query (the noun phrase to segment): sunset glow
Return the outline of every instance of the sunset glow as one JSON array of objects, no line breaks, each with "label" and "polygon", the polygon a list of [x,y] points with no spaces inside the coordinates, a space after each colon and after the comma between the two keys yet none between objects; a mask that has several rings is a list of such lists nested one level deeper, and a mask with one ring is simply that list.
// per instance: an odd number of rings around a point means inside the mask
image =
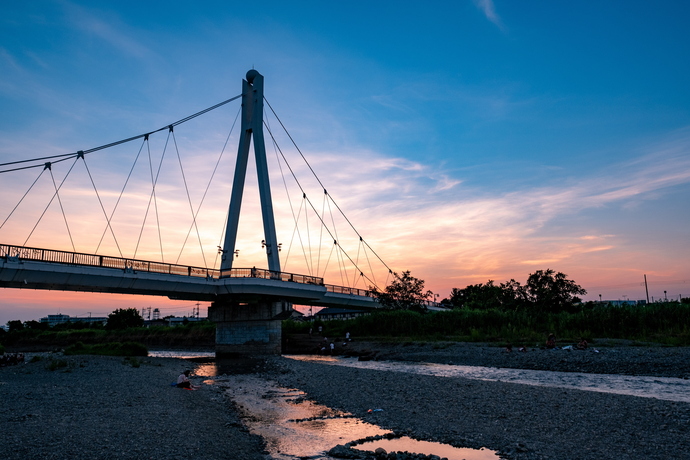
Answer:
[{"label": "sunset glow", "polygon": [[[388,267],[426,280],[426,287],[444,299],[452,288],[489,281],[526,280],[529,273],[549,268],[565,273],[588,291],[584,299],[645,299],[644,274],[653,299],[690,297],[690,92],[688,86],[690,34],[684,21],[690,7],[683,2],[665,2],[661,5],[586,2],[526,8],[510,2],[469,0],[429,12],[410,2],[388,7],[366,3],[293,7],[268,1],[260,13],[237,2],[212,2],[197,6],[173,1],[163,12],[153,6],[104,2],[19,2],[0,7],[0,163],[75,152],[155,130],[239,94],[246,71],[255,67],[265,78],[266,98],[281,120],[265,109],[268,127],[266,145],[283,271],[323,276],[327,283],[365,288],[375,282],[383,287],[389,278]],[[167,131],[91,154],[84,158],[0,175],[0,243],[125,257],[218,268],[238,144],[238,100]],[[29,320],[59,312],[75,316],[105,316],[117,308],[159,308],[163,315],[189,315],[196,304],[154,297],[0,289],[0,325],[14,319]],[[250,159],[239,230],[237,267],[267,267],[254,159]],[[71,167],[58,198],[50,201]],[[314,208],[331,229],[323,230]],[[336,239],[347,255],[332,250]],[[300,151],[280,127],[283,122]],[[151,183],[157,177],[154,201]]]}]

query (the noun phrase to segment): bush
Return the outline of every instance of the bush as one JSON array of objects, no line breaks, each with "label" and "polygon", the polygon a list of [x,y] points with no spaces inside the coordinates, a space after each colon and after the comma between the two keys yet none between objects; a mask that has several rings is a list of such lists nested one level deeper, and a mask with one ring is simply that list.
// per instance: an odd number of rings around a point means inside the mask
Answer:
[{"label": "bush", "polygon": [[[323,332],[329,336],[344,335],[344,331],[349,331],[356,337],[388,337],[406,340],[412,338],[419,340],[452,340],[482,342],[544,343],[548,333],[555,333],[560,343],[577,342],[581,338],[606,338],[636,340],[673,345],[690,345],[690,327],[687,322],[690,312],[690,304],[667,302],[642,306],[633,305],[620,307],[605,305],[589,306],[577,312],[539,313],[528,311],[510,311],[494,309],[483,310],[461,309],[433,312],[423,314],[407,310],[374,311],[369,315],[350,320],[328,322]],[[285,321],[284,328],[285,333],[293,333],[301,329],[299,325]]]},{"label": "bush", "polygon": [[135,356],[148,356],[148,349],[142,344],[134,342],[113,342],[91,345],[86,345],[81,342],[78,342],[64,350],[65,355],[94,355],[117,356],[126,356],[130,357]]},{"label": "bush", "polygon": [[54,371],[68,366],[68,362],[65,360],[60,360],[52,359],[47,363],[46,368],[51,371]]}]

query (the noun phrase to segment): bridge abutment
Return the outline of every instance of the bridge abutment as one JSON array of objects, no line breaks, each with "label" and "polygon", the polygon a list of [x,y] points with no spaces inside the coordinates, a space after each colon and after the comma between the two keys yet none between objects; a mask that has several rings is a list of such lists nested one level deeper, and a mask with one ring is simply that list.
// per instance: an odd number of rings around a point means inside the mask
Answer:
[{"label": "bridge abutment", "polygon": [[262,355],[280,355],[282,350],[282,342],[281,321],[289,316],[292,310],[292,303],[285,301],[231,302],[226,301],[215,301],[208,309],[208,319],[216,323],[216,357],[221,358],[255,357]]}]

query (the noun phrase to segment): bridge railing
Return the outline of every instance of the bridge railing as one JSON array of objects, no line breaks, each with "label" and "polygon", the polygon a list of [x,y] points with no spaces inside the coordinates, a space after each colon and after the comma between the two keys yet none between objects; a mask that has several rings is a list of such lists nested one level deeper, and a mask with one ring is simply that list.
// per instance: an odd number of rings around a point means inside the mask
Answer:
[{"label": "bridge railing", "polygon": [[322,286],[324,285],[323,278],[314,276],[297,274],[285,272],[278,272],[265,269],[251,268],[234,268],[230,270],[222,270],[220,273],[220,278],[232,277],[235,278],[252,278],[269,279],[306,284],[312,284]]},{"label": "bridge railing", "polygon": [[367,290],[342,286],[332,285],[325,285],[328,292],[343,294],[357,295],[360,296],[371,297],[371,291]]},{"label": "bridge railing", "polygon": [[331,292],[340,292],[335,289],[347,290],[351,288],[325,285],[323,278],[319,277],[282,272],[277,272],[264,269],[250,268],[235,268],[223,271],[191,266],[98,255],[29,247],[0,244],[0,258],[16,258],[25,260],[83,266],[99,267],[131,271],[155,273],[207,278],[258,278],[324,286]]}]

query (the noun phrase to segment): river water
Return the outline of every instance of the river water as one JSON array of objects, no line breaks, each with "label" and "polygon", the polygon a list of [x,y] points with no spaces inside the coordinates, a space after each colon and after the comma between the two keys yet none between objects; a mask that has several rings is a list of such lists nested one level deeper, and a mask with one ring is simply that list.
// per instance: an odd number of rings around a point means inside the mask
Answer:
[{"label": "river water", "polygon": [[290,355],[285,357],[296,360],[318,362],[329,365],[335,365],[359,368],[437,376],[442,377],[459,377],[489,381],[499,381],[511,383],[602,392],[683,402],[690,402],[690,380],[677,378],[620,375],[546,371],[437,364],[427,363],[414,363],[391,361],[359,361],[355,358],[344,358],[325,356],[301,355]]},{"label": "river water", "polygon": [[[263,438],[271,458],[277,460],[291,460],[298,459],[325,460],[333,458],[326,453],[333,447],[369,437],[379,437],[373,441],[357,444],[352,448],[372,451],[379,447],[389,451],[404,451],[435,455],[453,460],[499,460],[498,453],[487,449],[457,448],[449,445],[415,440],[408,437],[385,439],[391,432],[374,424],[375,417],[364,420],[345,412],[335,410],[308,400],[308,395],[298,389],[280,387],[251,373],[217,375],[222,371],[214,362],[197,366],[195,376],[206,379],[204,383],[222,388],[232,399],[242,413],[244,422],[251,432]],[[673,401],[690,402],[690,380],[671,378],[574,373],[435,364],[386,361],[359,361],[355,358],[347,358],[305,355],[286,355],[285,358],[324,364],[402,373],[412,373],[442,377],[458,377],[482,380],[613,393],[631,396],[663,399]],[[170,352],[152,352],[151,356],[186,358],[211,358],[213,353]]]}]

